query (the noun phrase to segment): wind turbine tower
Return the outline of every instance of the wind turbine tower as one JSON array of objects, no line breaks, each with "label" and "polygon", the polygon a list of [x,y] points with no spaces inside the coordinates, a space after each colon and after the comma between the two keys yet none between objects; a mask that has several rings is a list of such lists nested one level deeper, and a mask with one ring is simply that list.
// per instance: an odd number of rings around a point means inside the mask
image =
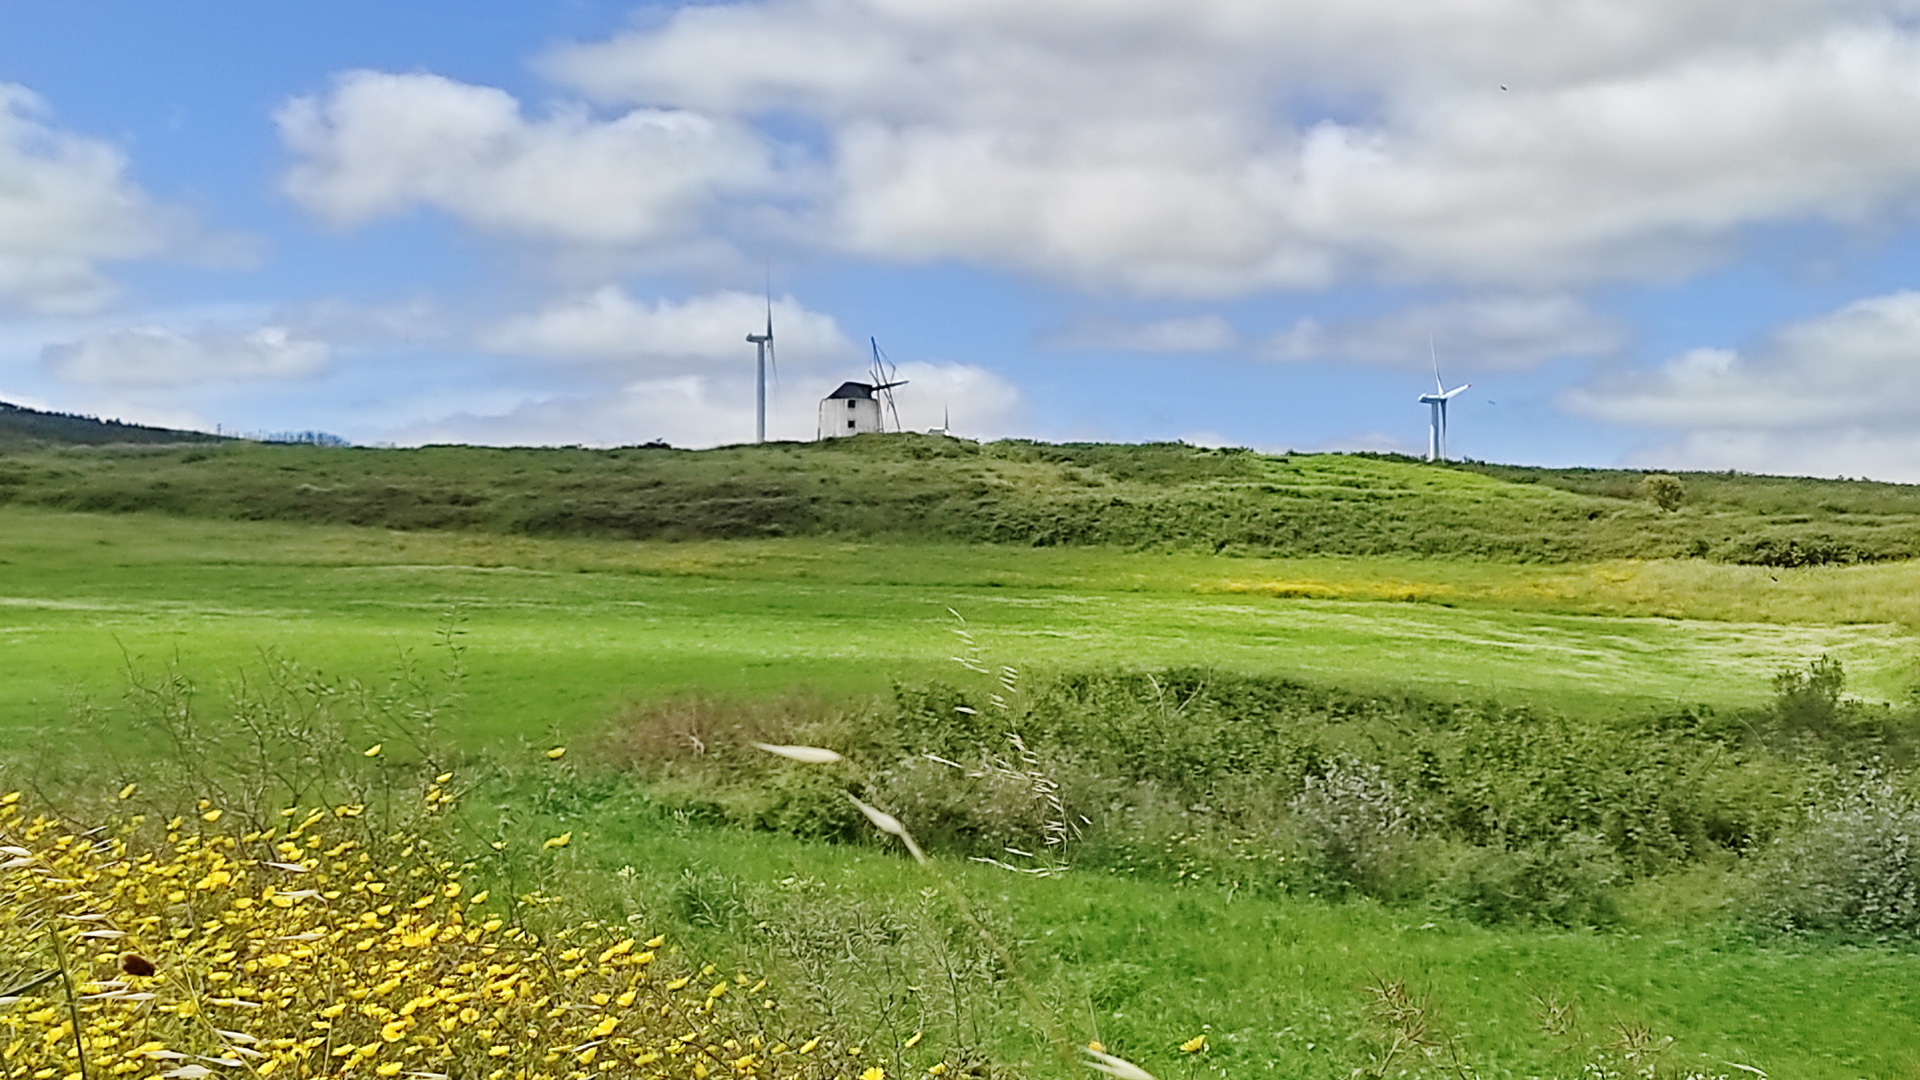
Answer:
[{"label": "wind turbine tower", "polygon": [[768,294],[765,330],[762,334],[748,333],[746,341],[757,345],[756,416],[756,443],[766,442],[766,382],[768,360],[772,352],[774,337],[769,290]]},{"label": "wind turbine tower", "polygon": [[1436,389],[1434,393],[1421,395],[1417,401],[1430,406],[1430,435],[1427,461],[1447,461],[1446,450],[1447,402],[1469,388],[1471,384],[1465,384],[1452,390],[1445,390],[1437,365],[1437,353],[1430,338],[1430,355],[1433,361]]}]

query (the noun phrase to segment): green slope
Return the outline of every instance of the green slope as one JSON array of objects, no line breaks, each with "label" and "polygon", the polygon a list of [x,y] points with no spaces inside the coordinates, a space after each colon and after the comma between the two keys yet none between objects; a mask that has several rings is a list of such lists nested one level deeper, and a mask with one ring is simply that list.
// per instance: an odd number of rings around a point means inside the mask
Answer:
[{"label": "green slope", "polygon": [[158,511],[179,516],[627,539],[716,539],[790,536],[957,541],[1037,546],[1078,545],[1265,555],[1393,555],[1560,562],[1621,558],[1701,557],[1727,562],[1786,566],[1902,560],[1920,552],[1920,489],[1894,485],[1687,475],[1683,504],[1669,512],[1640,497],[1625,473],[1592,484],[1545,470],[1430,465],[1408,459],[1363,455],[1265,455],[1173,445],[1042,444],[1018,441],[981,444],[935,436],[893,435],[695,451],[431,447],[417,450],[337,449],[240,443],[187,448],[81,447],[6,453],[0,460],[0,502],[83,511]]},{"label": "green slope", "polygon": [[35,410],[0,401],[0,450],[15,450],[60,446],[152,445],[224,441],[220,437],[201,433],[125,423],[115,420]]}]

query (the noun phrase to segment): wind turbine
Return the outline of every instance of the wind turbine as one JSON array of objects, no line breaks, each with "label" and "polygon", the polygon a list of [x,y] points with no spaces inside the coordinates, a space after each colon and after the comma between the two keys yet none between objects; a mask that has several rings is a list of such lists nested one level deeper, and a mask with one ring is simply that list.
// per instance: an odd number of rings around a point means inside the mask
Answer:
[{"label": "wind turbine", "polygon": [[[770,284],[766,302],[766,321],[764,334],[748,333],[746,341],[757,345],[756,424],[756,443],[766,442],[766,381],[768,363],[773,357],[773,346],[774,334],[771,313]],[[775,365],[777,375],[777,359]]]},{"label": "wind turbine", "polygon": [[1419,402],[1430,406],[1430,438],[1427,461],[1445,461],[1446,409],[1448,401],[1469,388],[1471,384],[1465,384],[1450,391],[1445,389],[1437,366],[1437,352],[1430,337],[1430,355],[1433,362],[1436,390],[1433,394],[1423,394],[1418,398]]},{"label": "wind turbine", "polygon": [[874,382],[873,389],[881,393],[887,409],[893,415],[896,431],[903,431],[891,391],[893,387],[905,385],[909,380],[896,380],[894,376],[896,369],[885,357],[877,345],[877,338],[869,337],[873,355],[872,367]]}]

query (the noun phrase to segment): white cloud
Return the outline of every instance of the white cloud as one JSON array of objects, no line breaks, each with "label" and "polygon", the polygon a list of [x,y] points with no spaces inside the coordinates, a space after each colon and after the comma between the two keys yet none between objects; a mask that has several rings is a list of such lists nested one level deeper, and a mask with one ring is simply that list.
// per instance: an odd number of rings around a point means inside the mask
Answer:
[{"label": "white cloud", "polygon": [[286,191],[302,206],[338,224],[351,225],[418,206],[434,206],[482,228],[591,246],[645,244],[687,233],[697,225],[717,193],[751,189],[765,182],[768,166],[761,144],[741,126],[683,110],[639,108],[607,121],[567,107],[537,121],[523,117],[519,102],[506,92],[431,75],[354,71],[341,76],[327,96],[294,99],[276,115],[282,140],[297,157],[285,180]]},{"label": "white cloud", "polygon": [[109,301],[115,289],[101,270],[101,264],[157,254],[167,246],[169,227],[164,214],[127,177],[126,157],[109,144],[52,128],[38,119],[46,110],[41,100],[23,87],[0,82],[0,305],[41,313],[75,313],[97,309]]},{"label": "white cloud", "polygon": [[1016,386],[998,374],[978,366],[910,361],[898,365],[897,375],[909,384],[893,391],[902,427],[920,431],[949,426],[953,435],[977,439],[994,439],[1016,435],[1026,417],[1025,401]]},{"label": "white cloud", "polygon": [[43,363],[57,376],[70,382],[121,387],[169,387],[214,381],[300,378],[317,374],[326,368],[331,353],[327,344],[304,337],[282,326],[267,326],[247,332],[213,331],[183,334],[161,327],[137,327],[92,333],[74,342],[47,346],[42,353]]},{"label": "white cloud", "polygon": [[1572,411],[1607,422],[1682,432],[1676,440],[1646,450],[1642,459],[1671,467],[1728,468],[1799,473],[1872,475],[1892,479],[1920,479],[1920,291],[1904,291],[1857,301],[1831,314],[1781,328],[1747,354],[1721,348],[1698,348],[1680,355],[1656,371],[1613,375],[1567,393],[1561,404]]},{"label": "white cloud", "polygon": [[[510,318],[480,332],[479,343],[491,350],[618,367],[625,375],[700,372],[723,364],[750,370],[755,351],[745,335],[762,330],[769,313],[765,297],[728,291],[683,300],[636,301],[617,286],[610,285],[533,313]],[[792,370],[815,370],[833,361],[859,365],[858,350],[831,316],[810,311],[789,295],[772,302],[776,361]]]},{"label": "white cloud", "polygon": [[1689,433],[1677,439],[1642,448],[1628,457],[1626,464],[1640,468],[1730,470],[1777,475],[1869,478],[1891,482],[1920,483],[1920,438],[1896,432],[1844,428],[1831,431],[1803,431],[1712,430]]},{"label": "white cloud", "polygon": [[1207,295],[1323,285],[1355,277],[1525,284],[1681,274],[1723,253],[1750,224],[1813,219],[1849,224],[1920,207],[1920,142],[1909,135],[1920,100],[1920,38],[1906,21],[1909,3],[1630,0],[1609,4],[1545,5],[1528,0],[1325,3],[1313,0],[1084,0],[1038,5],[1002,0],[770,0],[684,8],[656,24],[548,55],[546,71],[598,98],[747,119],[769,109],[793,110],[823,125],[835,186],[815,207],[817,242],[887,259],[963,259],[1030,270],[1079,284],[1173,295]]},{"label": "white cloud", "polygon": [[1426,370],[1436,353],[1442,370],[1462,375],[1480,371],[1523,370],[1558,357],[1603,355],[1618,349],[1624,336],[1620,328],[1566,295],[1509,295],[1414,306],[1376,318],[1326,323],[1306,318],[1266,342],[1265,353],[1286,361],[1339,361]]},{"label": "white cloud", "polygon": [[[492,416],[464,413],[406,427],[390,435],[393,441],[408,444],[451,441],[496,445],[633,445],[661,438],[678,447],[703,447],[751,441],[754,421],[753,391],[750,376],[727,373],[642,379],[608,391],[587,395],[559,395],[530,399]],[[901,420],[912,431],[941,425],[942,408],[950,409],[955,435],[988,439],[1008,434],[1021,415],[1022,402],[1017,388],[993,373],[965,365],[900,364],[900,375],[911,383],[895,392]],[[818,401],[838,380],[817,378],[783,385],[769,401],[769,439],[810,441],[816,434]]]},{"label": "white cloud", "polygon": [[1187,353],[1220,351],[1233,348],[1239,344],[1239,335],[1227,320],[1215,313],[1135,323],[1101,320],[1083,322],[1049,338],[1048,344],[1055,348],[1118,351]]}]

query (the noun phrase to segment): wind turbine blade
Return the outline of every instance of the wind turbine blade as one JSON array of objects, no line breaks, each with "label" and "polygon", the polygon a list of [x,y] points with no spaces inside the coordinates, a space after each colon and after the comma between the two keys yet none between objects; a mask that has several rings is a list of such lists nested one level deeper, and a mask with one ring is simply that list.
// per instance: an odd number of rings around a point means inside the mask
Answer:
[{"label": "wind turbine blade", "polygon": [[1430,354],[1436,385],[1436,392],[1444,393],[1444,387],[1440,375],[1437,362],[1437,351],[1431,334],[1429,338]]},{"label": "wind turbine blade", "polygon": [[1445,392],[1439,396],[1444,400],[1450,399],[1470,388],[1472,384],[1469,383],[1450,391]]}]

